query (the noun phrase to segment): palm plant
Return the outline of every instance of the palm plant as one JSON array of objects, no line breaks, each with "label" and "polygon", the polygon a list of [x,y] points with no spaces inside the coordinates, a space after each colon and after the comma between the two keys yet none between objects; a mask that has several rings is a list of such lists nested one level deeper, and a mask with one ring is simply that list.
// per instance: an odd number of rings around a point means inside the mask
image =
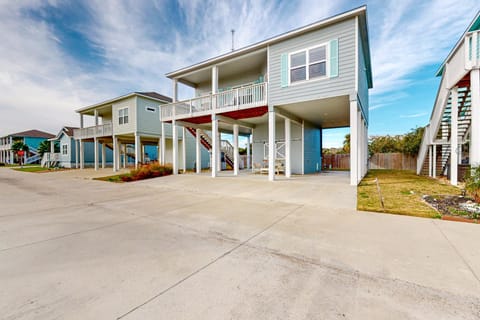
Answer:
[{"label": "palm plant", "polygon": [[22,141],[15,141],[12,145],[11,149],[14,151],[17,156],[18,164],[19,162],[20,166],[23,166],[23,156],[19,156],[20,150],[22,155],[25,153],[28,154],[29,150],[29,147]]}]

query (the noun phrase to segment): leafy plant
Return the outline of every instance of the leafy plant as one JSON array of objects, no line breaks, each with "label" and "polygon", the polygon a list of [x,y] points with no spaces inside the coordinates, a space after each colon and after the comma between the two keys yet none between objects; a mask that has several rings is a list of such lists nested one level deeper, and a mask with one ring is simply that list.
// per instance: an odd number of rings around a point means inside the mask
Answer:
[{"label": "leafy plant", "polygon": [[[53,142],[46,140],[45,140],[41,142],[38,147],[37,150],[41,157],[45,153],[49,153],[51,150],[51,143]],[[54,151],[55,153],[59,153],[60,151],[60,147],[58,142],[54,142]]]},{"label": "leafy plant", "polygon": [[467,177],[465,181],[465,188],[468,193],[474,198],[475,202],[480,203],[480,166],[476,166],[478,167],[472,167],[467,173]]},{"label": "leafy plant", "polygon": [[152,163],[150,164],[143,165],[137,169],[131,170],[130,174],[121,177],[122,181],[128,182],[129,181],[134,181],[152,178],[164,176],[172,174],[173,170],[171,166],[163,166],[157,163]]}]

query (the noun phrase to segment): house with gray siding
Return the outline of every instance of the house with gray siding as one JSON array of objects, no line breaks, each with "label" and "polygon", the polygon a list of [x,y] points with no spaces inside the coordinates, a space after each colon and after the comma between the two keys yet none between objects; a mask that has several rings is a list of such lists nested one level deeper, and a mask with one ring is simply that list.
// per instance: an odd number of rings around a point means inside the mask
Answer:
[{"label": "house with gray siding", "polygon": [[[80,128],[74,129],[75,149],[74,153],[80,155],[74,159],[80,168],[84,168],[89,152],[88,143],[92,143],[93,159],[93,166],[97,171],[100,166],[105,167],[108,163],[108,149],[112,150],[112,169],[116,171],[128,165],[129,160],[133,160],[135,167],[148,161],[146,150],[146,146],[152,146],[156,148],[163,163],[172,163],[173,159],[172,150],[172,132],[170,124],[162,124],[160,120],[160,106],[172,102],[171,98],[159,94],[155,92],[135,92],[112,99],[76,110],[80,117]],[[180,169],[193,168],[195,159],[191,157],[192,152],[186,153],[186,149],[194,149],[194,139],[185,134],[185,129],[177,128],[175,135],[180,142],[181,153],[178,158],[182,159]],[[208,166],[208,153],[204,153],[200,166]],[[86,116],[93,117],[93,126],[84,126]]]},{"label": "house with gray siding", "polygon": [[[196,157],[201,158],[201,150],[206,147],[211,153],[211,173],[214,178],[221,169],[221,160],[226,158],[232,166],[234,175],[238,175],[240,167],[238,152],[238,136],[244,136],[252,147],[252,161],[248,165],[268,173],[269,180],[274,180],[277,174],[291,175],[315,173],[321,171],[322,130],[331,128],[350,127],[351,141],[351,184],[356,186],[367,171],[368,147],[368,91],[372,86],[372,78],[366,10],[363,6],[217,57],[166,74],[173,82],[173,102],[161,106],[162,126],[171,125],[173,145],[172,153],[174,169],[179,166],[178,138],[175,134],[179,128],[186,129],[196,140]],[[178,102],[177,96],[179,83],[195,89],[195,97]],[[221,133],[233,134],[233,144],[221,140]]]}]

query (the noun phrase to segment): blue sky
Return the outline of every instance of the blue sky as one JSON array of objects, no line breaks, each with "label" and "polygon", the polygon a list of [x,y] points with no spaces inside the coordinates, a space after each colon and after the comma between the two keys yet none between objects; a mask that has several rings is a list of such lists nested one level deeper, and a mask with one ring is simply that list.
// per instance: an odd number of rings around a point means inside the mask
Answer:
[{"label": "blue sky", "polygon": [[[0,0],[0,85],[3,90],[0,96],[0,135],[35,128],[55,133],[64,125],[79,125],[78,116],[74,113],[75,109],[133,91],[156,91],[167,95],[171,95],[171,84],[165,73],[229,51],[231,46],[230,29],[235,29],[235,47],[239,48],[292,29],[362,5],[367,4],[374,81],[374,89],[370,91],[370,135],[400,134],[428,122],[439,82],[434,76],[436,70],[480,8],[478,1],[463,0],[413,1],[320,1],[316,0],[294,1],[255,0],[233,1],[189,0],[114,1],[110,0],[60,1],[33,0],[14,1]],[[341,145],[347,129],[324,132],[325,147]],[[186,99],[189,91],[181,91]]]}]

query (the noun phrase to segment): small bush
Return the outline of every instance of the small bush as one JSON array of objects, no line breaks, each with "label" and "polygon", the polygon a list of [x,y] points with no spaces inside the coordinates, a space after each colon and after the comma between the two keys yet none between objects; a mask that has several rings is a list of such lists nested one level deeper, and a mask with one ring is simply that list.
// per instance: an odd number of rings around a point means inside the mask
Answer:
[{"label": "small bush", "polygon": [[129,181],[134,181],[170,175],[174,172],[171,166],[163,166],[157,163],[153,163],[140,166],[138,169],[131,170],[130,175],[122,177],[122,181],[128,182]]},{"label": "small bush", "polygon": [[465,183],[465,188],[468,193],[474,198],[475,202],[480,203],[480,166],[476,167],[472,167],[468,173],[467,172],[467,177]]}]

